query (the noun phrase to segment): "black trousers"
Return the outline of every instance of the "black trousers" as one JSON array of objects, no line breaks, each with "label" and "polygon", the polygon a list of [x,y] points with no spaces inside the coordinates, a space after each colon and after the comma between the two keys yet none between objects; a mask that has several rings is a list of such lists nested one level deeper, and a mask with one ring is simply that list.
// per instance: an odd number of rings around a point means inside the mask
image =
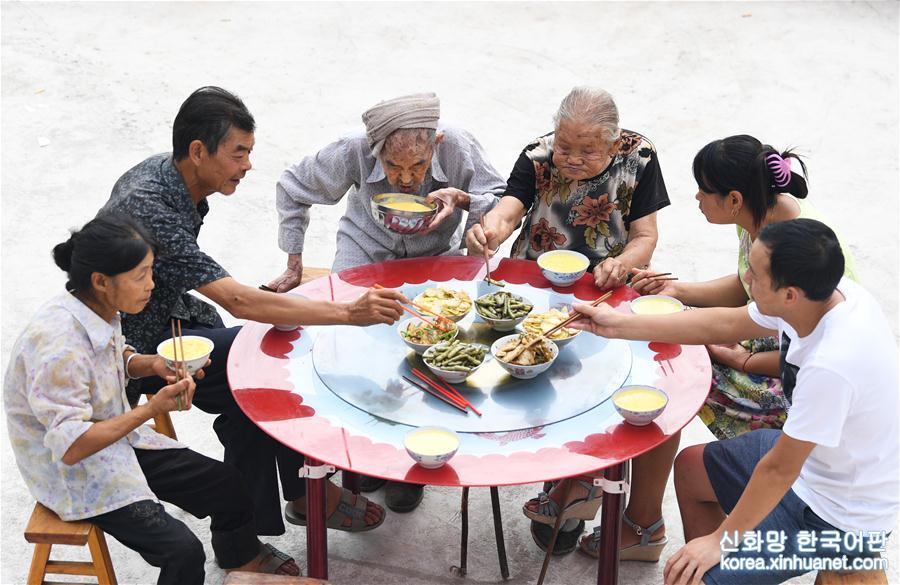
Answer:
[{"label": "black trousers", "polygon": [[[173,504],[199,518],[211,517],[211,542],[219,566],[225,569],[237,568],[249,562],[259,554],[260,546],[253,519],[253,505],[241,474],[231,466],[186,449],[148,450],[135,449],[135,454],[150,488],[159,499]],[[205,576],[205,555],[202,543],[184,523],[170,516],[160,504],[151,500],[143,500],[115,510],[87,519],[127,547],[137,552],[150,564],[161,569],[157,585],[203,585]]]},{"label": "black trousers", "polygon": [[[240,327],[225,328],[223,323],[223,327],[211,328],[191,326],[182,330],[182,335],[199,335],[211,339],[215,345],[210,364],[204,371],[206,377],[198,381],[193,403],[203,411],[218,415],[213,426],[224,449],[224,462],[234,466],[243,475],[253,501],[257,535],[282,535],[285,531],[282,508],[279,498],[278,481],[280,475],[282,493],[285,500],[293,500],[305,495],[305,481],[299,477],[299,471],[305,462],[303,456],[273,439],[247,418],[235,402],[227,381],[226,370],[228,354]],[[153,394],[165,384],[161,379],[154,377],[142,380],[142,392]],[[167,334],[160,342],[171,337]]]}]

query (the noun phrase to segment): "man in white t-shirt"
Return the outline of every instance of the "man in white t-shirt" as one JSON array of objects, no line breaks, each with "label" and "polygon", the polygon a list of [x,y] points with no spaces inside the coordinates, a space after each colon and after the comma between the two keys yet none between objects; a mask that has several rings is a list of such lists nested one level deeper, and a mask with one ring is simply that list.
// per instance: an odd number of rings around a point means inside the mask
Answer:
[{"label": "man in white t-shirt", "polygon": [[[577,305],[575,309],[592,318],[575,324],[600,336],[690,344],[725,343],[777,334],[781,340],[782,376],[785,394],[792,403],[783,430],[759,429],[733,439],[686,448],[675,463],[675,483],[687,544],[667,561],[665,583],[778,583],[812,570],[801,561],[776,568],[767,563],[775,557],[849,557],[872,556],[897,521],[900,468],[898,441],[898,378],[897,348],[886,318],[873,297],[859,285],[842,278],[845,263],[836,236],[826,225],[812,219],[773,223],[761,231],[750,252],[747,279],[755,302],[743,308],[709,308],[662,316],[630,315],[602,306]],[[759,558],[766,568],[752,569],[736,562]],[[729,550],[728,563],[720,564],[723,549]],[[761,534],[762,542],[746,535]],[[858,545],[855,534],[864,536]]]}]

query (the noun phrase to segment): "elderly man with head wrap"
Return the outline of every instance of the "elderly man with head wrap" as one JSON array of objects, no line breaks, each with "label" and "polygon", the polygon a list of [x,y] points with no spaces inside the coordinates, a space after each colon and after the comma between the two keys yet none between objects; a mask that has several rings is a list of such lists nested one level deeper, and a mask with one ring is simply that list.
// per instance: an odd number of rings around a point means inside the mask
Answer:
[{"label": "elderly man with head wrap", "polygon": [[[279,247],[288,254],[287,270],[268,285],[279,292],[293,289],[301,281],[304,238],[309,222],[309,207],[314,204],[333,205],[349,194],[346,212],[339,222],[337,237],[337,251],[332,270],[338,271],[360,265],[400,258],[460,253],[464,230],[496,205],[498,195],[505,191],[505,182],[486,158],[482,147],[474,137],[464,130],[439,124],[440,102],[434,93],[422,93],[384,101],[367,110],[362,117],[366,130],[342,138],[287,169],[278,182],[276,192],[279,217]],[[440,210],[426,230],[417,234],[403,235],[390,231],[371,217],[370,204],[371,197],[383,192],[417,193],[439,203]],[[469,211],[467,225],[462,226],[463,210]]]},{"label": "elderly man with head wrap", "polygon": [[[487,160],[481,146],[473,136],[464,130],[439,124],[440,102],[434,93],[424,93],[405,96],[381,102],[365,112],[362,117],[366,130],[342,138],[287,169],[278,182],[276,192],[280,221],[278,246],[289,255],[286,272],[267,285],[280,293],[296,287],[301,281],[304,238],[309,221],[309,207],[314,204],[335,204],[349,194],[346,212],[339,222],[336,255],[332,268],[334,272],[360,265],[400,258],[460,253],[464,231],[494,207],[506,186],[500,175]],[[419,194],[439,203],[440,209],[426,230],[417,234],[403,235],[390,231],[371,217],[370,200],[376,194],[398,191]],[[423,486],[391,482],[387,488],[386,503],[394,512],[409,512],[419,505],[423,496]],[[373,491],[385,484],[384,480],[364,477],[361,483],[362,491]],[[462,226],[463,210],[469,211],[467,225]]]}]

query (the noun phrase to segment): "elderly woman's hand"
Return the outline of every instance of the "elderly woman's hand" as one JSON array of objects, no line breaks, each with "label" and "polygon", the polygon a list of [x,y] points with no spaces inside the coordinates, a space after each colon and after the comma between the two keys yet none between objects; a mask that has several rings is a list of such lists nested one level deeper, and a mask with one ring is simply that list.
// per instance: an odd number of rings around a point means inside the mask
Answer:
[{"label": "elderly woman's hand", "polygon": [[484,229],[481,224],[475,224],[470,228],[465,237],[466,246],[468,255],[475,256],[482,256],[484,248],[487,248],[488,257],[493,257],[497,250],[499,244],[497,236],[491,228]]},{"label": "elderly woman's hand", "polygon": [[427,194],[426,201],[430,203],[438,202],[438,211],[426,229],[417,234],[424,235],[432,232],[445,220],[452,215],[456,208],[464,209],[468,209],[470,202],[469,194],[457,188],[444,188]]},{"label": "elderly woman's hand", "polygon": [[625,284],[629,269],[621,261],[614,257],[608,257],[595,267],[593,273],[596,286],[601,289],[611,289]]}]

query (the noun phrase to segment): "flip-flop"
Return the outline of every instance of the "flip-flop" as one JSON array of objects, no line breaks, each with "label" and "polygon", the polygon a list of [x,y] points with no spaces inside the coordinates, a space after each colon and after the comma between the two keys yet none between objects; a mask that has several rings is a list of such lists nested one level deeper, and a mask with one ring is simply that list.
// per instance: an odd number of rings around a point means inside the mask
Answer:
[{"label": "flip-flop", "polygon": [[[357,495],[355,505],[352,501],[354,494],[348,490],[344,489],[341,496],[341,500],[333,513],[326,518],[326,528],[350,532],[362,532],[371,530],[381,525],[386,517],[383,509],[380,519],[375,524],[365,524],[365,515],[368,502],[367,498],[361,495]],[[286,502],[284,509],[285,519],[291,524],[306,526],[307,520],[305,515],[295,511],[291,502]],[[351,518],[350,526],[343,525],[344,519]]]},{"label": "flip-flop", "polygon": [[[269,544],[262,544],[260,548],[260,552],[269,554],[264,561],[260,563],[259,572],[269,574],[279,574],[293,576],[300,576],[300,570],[293,558]],[[279,569],[289,562],[293,562],[297,569],[296,575],[288,572],[278,573]]]}]

